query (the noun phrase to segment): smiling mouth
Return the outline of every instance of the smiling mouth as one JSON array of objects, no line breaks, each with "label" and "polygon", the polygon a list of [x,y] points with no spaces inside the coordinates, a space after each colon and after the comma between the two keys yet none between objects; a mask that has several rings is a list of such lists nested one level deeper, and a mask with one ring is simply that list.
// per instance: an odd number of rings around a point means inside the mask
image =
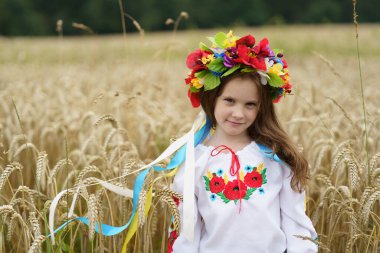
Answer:
[{"label": "smiling mouth", "polygon": [[239,123],[226,120],[229,122],[236,125],[240,125],[244,123]]}]

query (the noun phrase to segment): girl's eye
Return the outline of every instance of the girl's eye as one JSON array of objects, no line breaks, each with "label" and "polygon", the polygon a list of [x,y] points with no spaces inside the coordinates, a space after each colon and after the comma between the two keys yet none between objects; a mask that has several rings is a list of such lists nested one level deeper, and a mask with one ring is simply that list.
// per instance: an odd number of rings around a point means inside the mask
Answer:
[{"label": "girl's eye", "polygon": [[257,104],[255,103],[247,103],[247,107],[252,108],[257,106]]},{"label": "girl's eye", "polygon": [[233,103],[234,102],[233,99],[229,98],[225,98],[224,101],[226,101],[228,103]]}]

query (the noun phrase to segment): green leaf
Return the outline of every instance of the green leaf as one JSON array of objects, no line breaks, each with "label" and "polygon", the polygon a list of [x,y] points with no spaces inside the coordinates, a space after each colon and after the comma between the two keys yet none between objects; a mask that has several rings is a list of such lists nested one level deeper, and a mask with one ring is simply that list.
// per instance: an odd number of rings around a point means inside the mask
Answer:
[{"label": "green leaf", "polygon": [[215,41],[214,37],[207,37],[211,43],[216,45],[216,41]]},{"label": "green leaf", "polygon": [[224,48],[224,42],[227,38],[227,35],[225,33],[221,32],[220,32],[216,34],[215,37],[215,41],[217,46],[221,48]]},{"label": "green leaf", "polygon": [[208,64],[207,65],[208,69],[215,72],[222,73],[228,69],[223,63],[223,59],[222,58],[218,58],[212,61]]},{"label": "green leaf", "polygon": [[268,81],[270,86],[274,87],[278,87],[278,88],[284,85],[284,80],[279,76],[273,73],[268,73],[268,75],[270,78]]},{"label": "green leaf", "polygon": [[264,176],[266,173],[267,168],[265,168],[261,171],[261,175]]},{"label": "green leaf", "polygon": [[190,89],[191,92],[195,93],[201,91],[199,89],[193,86],[191,86]]},{"label": "green leaf", "polygon": [[279,53],[283,54],[283,50],[281,49],[273,49],[274,54],[276,57],[278,53]]},{"label": "green leaf", "polygon": [[221,192],[217,193],[217,195],[221,197],[221,198],[225,203],[229,203],[230,201],[230,200],[226,198],[224,194]]},{"label": "green leaf", "polygon": [[203,71],[197,72],[193,75],[198,78],[202,78],[208,73],[210,73],[206,70],[201,70]]},{"label": "green leaf", "polygon": [[204,180],[205,180],[206,190],[209,191],[210,191],[210,185],[209,187],[210,182],[209,178],[207,176],[203,176]]},{"label": "green leaf", "polygon": [[237,65],[236,65],[231,68],[222,75],[222,77],[227,76],[231,74],[241,67],[241,65],[239,64]]},{"label": "green leaf", "polygon": [[249,188],[246,193],[246,194],[244,198],[246,200],[248,200],[252,194],[257,188]]},{"label": "green leaf", "polygon": [[204,77],[204,89],[207,90],[211,90],[217,87],[220,83],[220,78],[214,75],[210,72],[208,72]]},{"label": "green leaf", "polygon": [[244,68],[240,71],[243,72],[253,72],[256,71],[252,68]]},{"label": "green leaf", "polygon": [[199,48],[204,51],[211,52],[213,51],[204,43],[202,42],[199,43]]}]

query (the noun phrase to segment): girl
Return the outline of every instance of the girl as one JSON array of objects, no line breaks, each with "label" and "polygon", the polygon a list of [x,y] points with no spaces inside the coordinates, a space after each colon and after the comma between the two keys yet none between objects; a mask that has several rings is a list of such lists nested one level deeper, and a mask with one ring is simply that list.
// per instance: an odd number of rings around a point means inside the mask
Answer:
[{"label": "girl", "polygon": [[[194,155],[195,159],[194,183],[191,178],[186,178],[185,163],[181,165],[174,179],[172,189],[180,194],[184,194],[184,201],[177,201],[181,218],[181,231],[170,229],[168,252],[181,253],[229,253],[233,252],[246,253],[308,253],[317,252],[317,246],[312,240],[318,237],[311,222],[305,213],[304,205],[308,163],[289,138],[280,125],[276,116],[273,103],[279,102],[282,97],[291,92],[286,62],[280,50],[271,50],[267,38],[256,44],[255,38],[250,34],[239,39],[231,33],[219,33],[211,40],[213,44],[210,48],[201,42],[200,48],[187,57],[187,66],[192,70],[185,82],[189,85],[188,95],[194,108],[201,105],[213,129],[206,140],[195,147]],[[190,185],[193,189],[194,196],[187,197],[185,191]],[[186,198],[196,200],[187,202]]]}]

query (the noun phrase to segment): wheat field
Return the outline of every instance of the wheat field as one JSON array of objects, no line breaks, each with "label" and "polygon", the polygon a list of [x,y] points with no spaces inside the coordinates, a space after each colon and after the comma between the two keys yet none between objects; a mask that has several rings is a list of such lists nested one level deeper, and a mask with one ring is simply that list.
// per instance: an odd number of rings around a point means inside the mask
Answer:
[{"label": "wheat field", "polygon": [[[78,37],[61,36],[46,38],[0,38],[0,252],[121,252],[126,232],[109,238],[94,232],[95,221],[120,227],[128,221],[132,207],[131,199],[119,196],[97,185],[83,187],[73,215],[89,217],[90,227],[75,221],[57,234],[55,246],[47,239],[49,207],[56,194],[64,189],[95,182],[95,178],[108,179],[123,176],[113,183],[132,189],[136,176],[133,172],[156,158],[172,141],[188,131],[198,111],[191,108],[184,79],[187,73],[185,56],[197,47],[200,40],[206,42],[206,36],[214,35],[218,30],[200,30],[202,31],[168,32],[106,36],[93,35]],[[253,33],[257,38],[268,37],[272,48],[283,48],[289,65],[294,95],[286,97],[276,108],[280,120],[291,137],[300,147],[310,163],[310,178],[307,193],[307,212],[314,224],[319,236],[320,252],[380,253],[380,102],[378,70],[380,66],[380,25],[359,25],[359,42],[362,79],[359,70],[354,25],[321,25],[316,26],[276,26],[233,28],[235,34]],[[139,219],[137,232],[128,245],[128,252],[165,252],[168,228],[171,214],[176,212],[167,197],[173,193],[163,190],[171,183],[168,178],[152,183],[161,173],[149,173],[138,208],[141,217],[143,212],[144,194],[151,184],[156,193],[148,216]],[[65,222],[72,199],[73,190],[60,201],[56,213],[56,226]],[[365,123],[361,87],[363,83],[366,115]]]}]

